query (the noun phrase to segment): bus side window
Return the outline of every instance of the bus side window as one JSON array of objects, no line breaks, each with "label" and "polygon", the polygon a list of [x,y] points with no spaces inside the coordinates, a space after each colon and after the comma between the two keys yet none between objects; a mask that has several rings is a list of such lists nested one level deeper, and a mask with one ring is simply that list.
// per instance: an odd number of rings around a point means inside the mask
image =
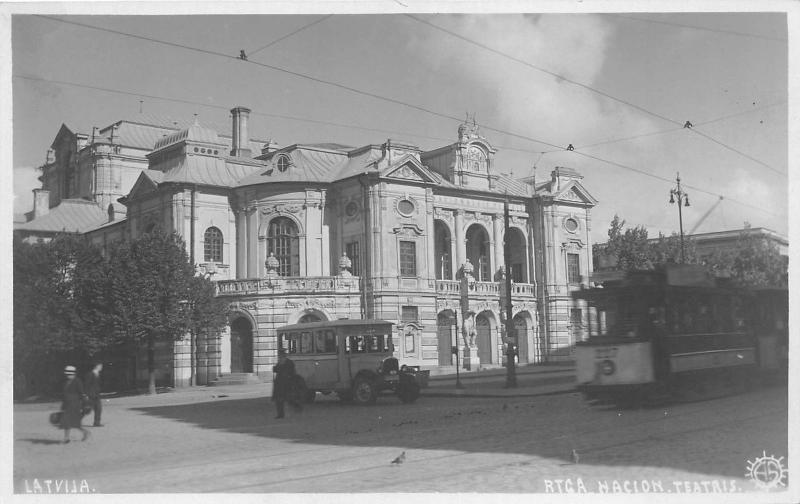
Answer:
[{"label": "bus side window", "polygon": [[313,353],[313,347],[312,334],[308,332],[301,332],[300,335],[300,353],[306,354]]},{"label": "bus side window", "polygon": [[285,348],[289,354],[293,354],[297,353],[297,341],[298,333],[291,333],[285,336],[288,337]]},{"label": "bus side window", "polygon": [[331,330],[325,330],[325,352],[330,353],[337,353],[337,340],[335,332]]}]

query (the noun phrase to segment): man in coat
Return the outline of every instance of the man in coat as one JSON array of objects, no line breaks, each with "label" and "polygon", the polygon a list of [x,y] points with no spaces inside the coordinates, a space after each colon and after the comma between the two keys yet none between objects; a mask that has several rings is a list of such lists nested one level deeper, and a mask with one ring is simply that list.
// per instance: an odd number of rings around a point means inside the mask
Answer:
[{"label": "man in coat", "polygon": [[99,376],[103,367],[102,363],[97,362],[89,372],[85,375],[84,384],[84,389],[88,399],[88,403],[92,408],[94,412],[94,418],[93,427],[102,427],[101,421],[102,409],[102,404],[100,396],[100,380]]},{"label": "man in coat", "polygon": [[273,368],[274,375],[272,401],[276,403],[276,419],[284,418],[285,413],[284,408],[285,402],[289,401],[296,408],[301,409],[301,405],[292,394],[292,384],[296,374],[294,364],[287,356],[285,348],[280,348],[278,352],[278,363]]},{"label": "man in coat", "polygon": [[66,380],[63,390],[63,395],[61,423],[61,427],[64,431],[64,443],[70,443],[70,429],[74,428],[79,429],[82,433],[82,441],[84,441],[89,437],[89,432],[81,426],[83,403],[86,397],[82,382],[76,375],[76,370],[74,366],[69,365],[65,367],[64,373]]}]

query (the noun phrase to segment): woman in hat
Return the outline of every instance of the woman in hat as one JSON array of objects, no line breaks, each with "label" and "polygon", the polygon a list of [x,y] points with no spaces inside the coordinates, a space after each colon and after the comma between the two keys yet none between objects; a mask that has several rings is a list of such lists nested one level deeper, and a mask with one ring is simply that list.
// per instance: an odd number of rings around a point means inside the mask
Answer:
[{"label": "woman in hat", "polygon": [[279,348],[278,353],[278,363],[273,366],[274,375],[272,401],[276,403],[277,419],[284,418],[284,403],[289,402],[296,410],[301,410],[302,406],[291,395],[291,384],[292,380],[295,376],[295,369],[294,364],[287,356],[287,351],[283,348]]},{"label": "woman in hat", "polygon": [[64,429],[64,443],[70,443],[70,438],[69,434],[71,428],[75,428],[80,429],[83,435],[81,440],[84,441],[88,438],[89,432],[81,426],[82,416],[82,407],[83,403],[86,398],[82,382],[76,375],[76,368],[70,365],[65,367],[64,373],[66,378],[63,393],[61,428]]}]

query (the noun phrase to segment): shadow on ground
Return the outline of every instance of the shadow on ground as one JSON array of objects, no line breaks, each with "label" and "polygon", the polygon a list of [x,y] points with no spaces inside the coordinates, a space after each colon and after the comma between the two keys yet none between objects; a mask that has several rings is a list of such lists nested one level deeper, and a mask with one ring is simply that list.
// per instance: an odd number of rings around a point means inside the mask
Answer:
[{"label": "shadow on ground", "polygon": [[[301,413],[287,408],[287,419],[274,419],[274,405],[266,398],[232,399],[191,404],[130,408],[135,411],[204,428],[324,446],[387,447],[387,452],[403,447],[407,449],[450,449],[478,453],[497,452],[529,455],[563,460],[566,465],[571,464],[571,449],[579,449],[581,465],[665,467],[697,473],[739,478],[743,476],[743,462],[764,451],[787,454],[787,390],[779,387],[748,394],[746,401],[736,397],[711,400],[704,402],[634,410],[622,410],[606,407],[589,407],[576,393],[534,398],[421,398],[415,404],[403,405],[396,397],[384,396],[374,406],[358,406],[340,402],[332,394],[306,406]],[[714,446],[715,457],[712,461],[706,453],[708,446]]]}]

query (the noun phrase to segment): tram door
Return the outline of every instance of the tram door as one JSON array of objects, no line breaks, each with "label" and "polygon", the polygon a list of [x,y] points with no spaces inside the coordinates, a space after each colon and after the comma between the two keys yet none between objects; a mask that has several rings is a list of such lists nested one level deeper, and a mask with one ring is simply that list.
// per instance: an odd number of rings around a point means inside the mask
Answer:
[{"label": "tram door", "polygon": [[491,327],[489,321],[486,316],[480,314],[476,316],[476,341],[478,349],[478,356],[482,364],[488,364],[492,363],[491,340]]}]

